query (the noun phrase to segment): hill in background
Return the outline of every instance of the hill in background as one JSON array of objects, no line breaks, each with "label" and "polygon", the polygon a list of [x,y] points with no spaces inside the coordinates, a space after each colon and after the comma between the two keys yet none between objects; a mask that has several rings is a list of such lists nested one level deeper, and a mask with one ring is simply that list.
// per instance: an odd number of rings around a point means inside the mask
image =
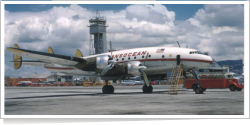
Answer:
[{"label": "hill in background", "polygon": [[222,66],[224,65],[228,65],[229,67],[230,72],[233,72],[239,75],[241,75],[243,72],[243,60],[226,60],[224,61],[218,61],[217,63]]}]

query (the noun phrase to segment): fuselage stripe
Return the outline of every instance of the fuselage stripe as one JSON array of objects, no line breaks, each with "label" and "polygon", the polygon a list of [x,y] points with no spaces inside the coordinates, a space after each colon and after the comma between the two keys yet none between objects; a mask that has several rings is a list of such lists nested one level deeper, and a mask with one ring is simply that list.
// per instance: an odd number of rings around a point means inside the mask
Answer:
[{"label": "fuselage stripe", "polygon": [[[193,59],[179,59],[182,61],[188,61],[199,62],[208,63],[212,63],[212,61],[205,60]],[[146,61],[178,61],[175,59],[163,58],[161,59],[147,59]],[[144,62],[145,60],[146,59],[130,59],[132,60],[123,61],[119,61],[116,63],[123,63],[131,61],[140,61]]]}]

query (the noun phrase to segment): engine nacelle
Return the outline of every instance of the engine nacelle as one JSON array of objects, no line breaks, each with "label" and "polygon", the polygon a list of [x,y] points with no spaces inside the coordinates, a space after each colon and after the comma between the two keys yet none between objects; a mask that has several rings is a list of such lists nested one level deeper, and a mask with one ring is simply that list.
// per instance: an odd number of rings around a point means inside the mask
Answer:
[{"label": "engine nacelle", "polygon": [[130,75],[137,76],[141,75],[141,70],[147,69],[145,68],[147,67],[142,66],[141,62],[137,61],[131,61],[126,63],[127,67],[127,71],[129,72],[126,72]]},{"label": "engine nacelle", "polygon": [[96,59],[96,68],[99,69],[103,70],[105,67],[109,65],[109,59],[112,58],[108,55],[104,55],[102,56],[98,56]]}]

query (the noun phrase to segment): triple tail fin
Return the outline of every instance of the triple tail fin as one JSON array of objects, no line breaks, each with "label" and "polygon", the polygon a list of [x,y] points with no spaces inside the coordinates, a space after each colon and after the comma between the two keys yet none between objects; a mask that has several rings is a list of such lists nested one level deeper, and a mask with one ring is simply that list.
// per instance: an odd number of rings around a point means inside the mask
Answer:
[{"label": "triple tail fin", "polygon": [[80,57],[79,58],[83,57],[83,56],[80,50],[78,48],[76,51],[76,57]]},{"label": "triple tail fin", "polygon": [[[14,66],[15,69],[19,69],[21,67],[22,63],[22,57],[18,55],[13,54],[13,58]],[[17,44],[14,44],[14,48],[19,48]]]},{"label": "triple tail fin", "polygon": [[54,54],[54,53],[51,47],[49,45],[48,49],[48,53]]}]

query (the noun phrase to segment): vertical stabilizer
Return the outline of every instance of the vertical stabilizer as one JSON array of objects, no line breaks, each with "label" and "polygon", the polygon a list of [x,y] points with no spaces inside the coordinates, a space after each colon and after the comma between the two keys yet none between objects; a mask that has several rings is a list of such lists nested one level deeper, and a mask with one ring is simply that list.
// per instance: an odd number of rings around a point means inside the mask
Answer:
[{"label": "vertical stabilizer", "polygon": [[51,47],[49,45],[48,49],[48,53],[54,54],[54,53]]},{"label": "vertical stabilizer", "polygon": [[80,57],[79,58],[83,57],[83,56],[80,50],[78,48],[76,51],[76,57]]},{"label": "vertical stabilizer", "polygon": [[[13,55],[14,67],[15,69],[19,69],[21,67],[22,63],[22,57],[14,54]],[[14,44],[14,48],[19,48],[17,44]]]}]

